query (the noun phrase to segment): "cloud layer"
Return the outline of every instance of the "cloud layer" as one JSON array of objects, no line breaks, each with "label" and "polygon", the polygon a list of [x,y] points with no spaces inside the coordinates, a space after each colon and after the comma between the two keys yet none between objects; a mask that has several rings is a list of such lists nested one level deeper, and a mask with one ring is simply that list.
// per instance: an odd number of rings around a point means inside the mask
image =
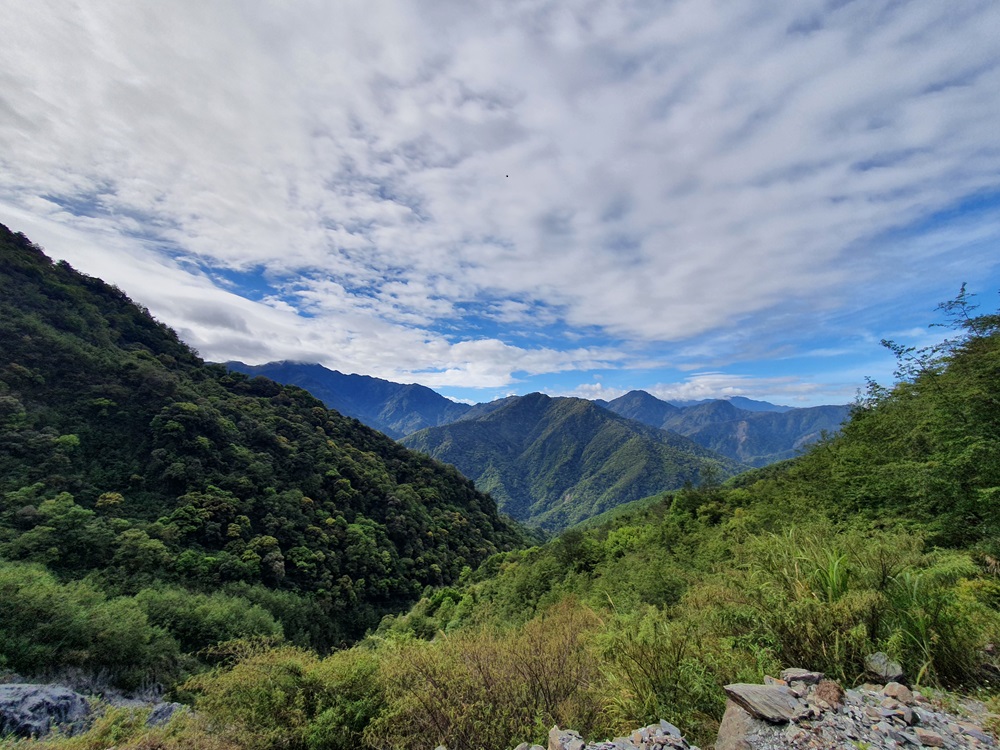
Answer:
[{"label": "cloud layer", "polygon": [[[49,232],[48,249],[122,284],[213,359],[309,358],[346,370],[442,385],[502,387],[521,375],[634,366],[639,361],[705,369],[821,348],[868,324],[845,312],[864,308],[884,316],[938,286],[995,279],[1000,181],[1000,6],[990,0],[959,3],[699,2],[342,2],[91,2],[75,5],[38,0],[5,9],[10,34],[0,52],[0,214]],[[74,251],[86,239],[101,252]]]}]

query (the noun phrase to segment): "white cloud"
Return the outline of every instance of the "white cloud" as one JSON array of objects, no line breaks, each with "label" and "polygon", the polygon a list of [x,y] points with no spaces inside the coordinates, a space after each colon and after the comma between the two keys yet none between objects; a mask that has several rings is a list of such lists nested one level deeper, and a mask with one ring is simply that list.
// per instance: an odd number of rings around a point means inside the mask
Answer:
[{"label": "white cloud", "polygon": [[563,396],[581,398],[591,400],[601,400],[610,401],[623,395],[628,392],[628,389],[619,388],[611,386],[605,386],[598,382],[581,384],[572,389],[553,391],[549,395],[558,396]]},{"label": "white cloud", "polygon": [[[78,269],[122,287],[136,302],[146,305],[158,319],[171,322],[183,339],[213,361],[240,359],[252,363],[286,359],[318,362],[331,368],[408,382],[415,377],[429,386],[502,387],[514,382],[517,373],[534,374],[619,365],[625,355],[613,349],[583,348],[566,351],[545,348],[523,349],[490,338],[452,343],[442,337],[359,313],[349,306],[313,310],[317,315],[303,318],[286,305],[252,301],[216,286],[208,277],[140,243],[110,234],[101,234],[34,217],[23,211],[0,204],[0,220],[26,229],[26,233],[55,259],[65,259]],[[335,300],[333,293],[323,299]]]},{"label": "white cloud", "polygon": [[[42,239],[54,252],[76,252],[186,334],[207,357],[314,356],[337,367],[387,376],[419,372],[427,383],[497,387],[525,374],[628,363],[615,346],[524,349],[467,326],[463,310],[475,304],[501,324],[569,324],[568,338],[595,327],[640,349],[678,341],[674,364],[693,367],[788,353],[787,328],[823,327],[829,314],[883,295],[899,297],[935,279],[975,280],[996,267],[1000,218],[923,242],[893,243],[884,237],[972,195],[1000,187],[1000,5],[988,0],[952,3],[741,2],[409,3],[386,0],[272,4],[242,0],[66,4],[39,0],[5,5],[8,34],[0,50],[0,198],[21,228],[62,226],[102,240],[85,252],[62,247],[80,234]],[[207,269],[261,270],[272,287],[262,305],[220,290]],[[164,244],[196,266],[172,260],[157,249]],[[701,375],[689,392],[711,386]]]}]

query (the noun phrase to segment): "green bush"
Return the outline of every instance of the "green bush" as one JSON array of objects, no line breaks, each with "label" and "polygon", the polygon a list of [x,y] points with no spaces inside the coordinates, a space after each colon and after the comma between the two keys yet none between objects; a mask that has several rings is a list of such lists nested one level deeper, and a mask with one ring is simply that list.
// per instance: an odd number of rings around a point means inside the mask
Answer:
[{"label": "green bush", "polygon": [[241,745],[251,748],[287,747],[306,750],[357,747],[364,728],[382,705],[375,656],[359,649],[340,652],[322,661],[313,653],[291,646],[270,648],[246,642],[234,650],[235,662],[191,679],[181,688],[194,696],[197,710],[224,728],[225,733]]},{"label": "green bush", "polygon": [[956,686],[974,678],[980,648],[997,633],[1000,614],[977,599],[967,583],[980,573],[968,555],[956,552],[924,551],[921,537],[907,532],[877,531],[836,531],[828,525],[816,525],[806,529],[794,528],[783,534],[769,534],[752,538],[735,552],[735,572],[725,572],[727,594],[716,603],[721,629],[739,641],[764,645],[784,665],[816,669],[850,683],[863,677],[865,655],[874,651],[886,651],[901,661],[912,681]]},{"label": "green bush", "polygon": [[166,630],[178,641],[185,652],[196,652],[218,643],[241,638],[262,637],[273,638],[282,636],[282,628],[267,611],[241,597],[231,596],[223,593],[201,594],[174,587],[161,586],[142,590],[136,595],[135,600],[153,624]]},{"label": "green bush", "polygon": [[71,667],[93,671],[107,671],[113,681],[124,687],[134,687],[148,681],[169,681],[177,675],[178,643],[163,630],[151,624],[139,605],[130,598],[109,598],[86,582],[60,583],[40,565],[0,562],[0,639],[0,654],[6,667],[27,675],[37,675]]},{"label": "green bush", "polygon": [[475,748],[509,747],[521,741],[542,740],[551,724],[573,727],[588,735],[605,731],[602,709],[603,676],[591,642],[601,623],[595,612],[568,599],[522,627],[503,633],[491,628],[466,630],[428,642],[404,639],[386,642],[381,651],[381,679],[386,689],[386,709],[374,718],[363,736],[371,747],[388,749],[432,748],[442,743],[450,747]]}]

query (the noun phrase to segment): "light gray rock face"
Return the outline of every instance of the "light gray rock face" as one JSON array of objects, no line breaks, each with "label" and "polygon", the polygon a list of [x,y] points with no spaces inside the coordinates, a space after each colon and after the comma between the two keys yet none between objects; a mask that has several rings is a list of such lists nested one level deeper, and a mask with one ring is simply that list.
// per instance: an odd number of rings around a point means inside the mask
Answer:
[{"label": "light gray rock face", "polygon": [[865,657],[865,666],[868,673],[874,680],[882,684],[893,682],[903,683],[905,675],[901,666],[898,662],[893,661],[889,656],[882,652],[876,652]]},{"label": "light gray rock face", "polygon": [[[550,729],[548,750],[700,750],[695,746],[689,745],[677,727],[669,722],[662,720],[658,723],[637,729],[627,737],[617,737],[613,739],[586,744],[577,732],[570,730],[560,730],[557,726]],[[525,742],[514,750],[528,750]]]},{"label": "light gray rock face", "polygon": [[29,684],[0,684],[0,737],[10,735],[22,737],[42,737],[54,727],[59,727],[71,734],[82,729],[90,713],[90,705],[83,696],[65,687]]},{"label": "light gray rock face", "polygon": [[553,726],[550,730],[548,740],[548,750],[583,750],[585,744],[578,732],[571,730],[560,730],[558,726]]},{"label": "light gray rock face", "polygon": [[736,703],[729,699],[720,726],[714,750],[753,750],[749,740],[754,734],[758,724],[765,724],[752,717]]}]

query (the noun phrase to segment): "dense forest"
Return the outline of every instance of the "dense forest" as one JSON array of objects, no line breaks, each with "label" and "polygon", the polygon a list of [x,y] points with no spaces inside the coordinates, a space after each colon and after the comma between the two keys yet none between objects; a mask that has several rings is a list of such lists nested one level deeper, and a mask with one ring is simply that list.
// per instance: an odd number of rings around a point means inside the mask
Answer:
[{"label": "dense forest", "polygon": [[[426,586],[452,583],[494,552],[522,543],[521,532],[454,470],[406,450],[379,433],[327,409],[305,391],[208,365],[120,290],[51,261],[27,239],[0,226],[0,551],[4,618],[0,623],[0,664],[25,673],[62,664],[127,670],[133,679],[145,679],[141,669],[173,670],[172,649],[190,652],[235,635],[276,635],[322,651],[357,638],[387,614],[414,602]],[[47,619],[55,609],[94,606],[102,623],[83,621],[70,638]],[[93,636],[107,642],[92,649],[86,640]],[[114,629],[134,628],[133,639]]]},{"label": "dense forest", "polygon": [[[85,735],[50,743],[65,748],[428,748],[505,748],[542,738],[553,723],[608,737],[647,721],[668,718],[699,744],[710,744],[724,708],[726,682],[754,682],[789,665],[820,670],[850,685],[864,680],[864,655],[879,649],[902,663],[910,681],[925,688],[996,691],[996,643],[1000,633],[1000,314],[979,314],[965,290],[942,307],[948,339],[921,351],[886,341],[900,359],[897,384],[868,384],[843,431],[789,461],[660,495],[530,548],[463,479],[320,407],[303,392],[205,367],[171,333],[129,304],[123,294],[45,260],[23,237],[7,236],[3,255],[2,518],[0,601],[0,651],[9,669],[39,672],[63,665],[106,668],[134,680],[156,679],[196,711],[155,730],[125,709],[109,710]],[[411,610],[383,617],[354,646],[326,652],[351,632],[332,612],[357,613],[362,626],[419,594]],[[336,575],[367,582],[355,601]],[[415,514],[397,521],[390,497]]]}]

